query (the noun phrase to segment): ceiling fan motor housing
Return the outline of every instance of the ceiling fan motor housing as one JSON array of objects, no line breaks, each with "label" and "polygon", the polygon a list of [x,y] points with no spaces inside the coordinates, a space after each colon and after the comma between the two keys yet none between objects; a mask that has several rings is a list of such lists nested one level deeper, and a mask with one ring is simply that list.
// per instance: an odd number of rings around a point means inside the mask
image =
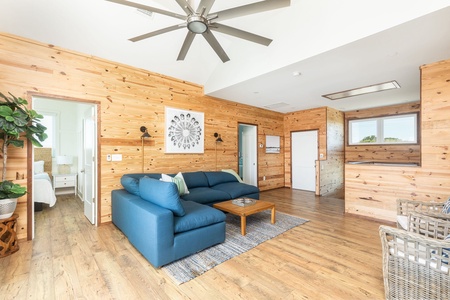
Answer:
[{"label": "ceiling fan motor housing", "polygon": [[201,34],[205,32],[208,28],[208,20],[202,16],[198,15],[192,15],[187,18],[187,28],[192,32],[196,34]]}]

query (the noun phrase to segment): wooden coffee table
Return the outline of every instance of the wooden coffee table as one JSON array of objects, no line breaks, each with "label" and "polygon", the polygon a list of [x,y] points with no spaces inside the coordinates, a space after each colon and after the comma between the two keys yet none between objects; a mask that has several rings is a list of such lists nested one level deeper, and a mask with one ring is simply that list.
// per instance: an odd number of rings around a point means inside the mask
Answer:
[{"label": "wooden coffee table", "polygon": [[241,217],[241,234],[246,236],[246,217],[253,214],[266,210],[271,209],[271,224],[274,224],[276,222],[275,217],[275,204],[267,201],[257,200],[254,205],[246,206],[239,206],[232,203],[232,199],[228,201],[222,202],[214,204],[213,207],[218,209]]}]

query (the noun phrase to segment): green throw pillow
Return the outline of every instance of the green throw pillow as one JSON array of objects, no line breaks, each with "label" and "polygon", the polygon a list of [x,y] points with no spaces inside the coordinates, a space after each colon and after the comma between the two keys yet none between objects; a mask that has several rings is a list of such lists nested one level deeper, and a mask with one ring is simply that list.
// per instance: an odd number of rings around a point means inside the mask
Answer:
[{"label": "green throw pillow", "polygon": [[161,174],[161,180],[167,182],[172,182],[176,184],[179,194],[180,195],[190,194],[189,193],[187,186],[181,173],[180,171],[175,177],[172,177],[166,174]]}]

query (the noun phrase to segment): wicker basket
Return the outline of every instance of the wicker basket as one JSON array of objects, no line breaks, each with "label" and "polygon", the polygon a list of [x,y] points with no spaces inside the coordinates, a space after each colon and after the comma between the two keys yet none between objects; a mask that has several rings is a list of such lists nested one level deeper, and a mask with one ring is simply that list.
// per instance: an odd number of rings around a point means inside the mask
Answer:
[{"label": "wicker basket", "polygon": [[12,216],[16,208],[17,202],[17,198],[13,198],[15,199],[1,199],[0,202],[0,219],[6,219]]}]

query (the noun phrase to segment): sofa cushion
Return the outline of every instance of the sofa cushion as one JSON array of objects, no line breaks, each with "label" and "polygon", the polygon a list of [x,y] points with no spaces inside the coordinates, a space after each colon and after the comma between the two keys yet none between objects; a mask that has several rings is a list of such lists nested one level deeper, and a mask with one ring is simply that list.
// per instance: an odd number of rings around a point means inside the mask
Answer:
[{"label": "sofa cushion", "polygon": [[140,179],[139,184],[139,189],[140,197],[145,200],[153,203],[161,207],[171,210],[175,216],[184,216],[185,212],[180,199],[177,187],[173,182],[166,182],[144,176]]},{"label": "sofa cushion", "polygon": [[259,193],[259,189],[257,187],[243,183],[235,182],[228,182],[226,183],[218,184],[212,187],[211,189],[212,189],[225,192],[229,194],[233,199],[236,198],[246,195],[257,193]]},{"label": "sofa cushion", "polygon": [[181,172],[178,173],[178,174],[173,177],[166,174],[161,174],[161,180],[167,182],[172,182],[176,184],[180,196],[181,195],[189,194],[189,191],[183,177]]},{"label": "sofa cushion", "polygon": [[443,207],[442,209],[442,213],[446,214],[450,214],[450,196],[446,202],[445,202]]},{"label": "sofa cushion", "polygon": [[183,217],[174,217],[174,232],[177,233],[183,232],[225,221],[225,214],[218,210],[211,207],[190,201],[181,201],[182,205],[186,213]]},{"label": "sofa cushion", "polygon": [[[145,176],[151,178],[156,179],[160,179],[161,175],[161,173],[130,173],[122,176],[127,176],[138,179],[139,180],[141,178]],[[174,175],[168,174],[171,176],[173,176]]]},{"label": "sofa cushion", "polygon": [[186,184],[189,190],[192,188],[201,187],[208,187],[208,181],[204,173],[205,172],[198,171],[200,172],[190,172],[182,173],[183,176]]},{"label": "sofa cushion", "polygon": [[139,189],[139,179],[135,177],[126,175],[125,175],[121,177],[121,183],[122,185],[128,192],[137,196],[140,196]]},{"label": "sofa cushion", "polygon": [[236,178],[239,182],[243,183],[243,181],[241,177],[232,169],[222,169],[222,172],[226,172],[231,174],[236,177]]},{"label": "sofa cushion", "polygon": [[238,182],[237,178],[233,175],[227,172],[222,172],[218,171],[220,172],[204,172],[205,176],[207,177],[208,181],[210,187],[214,186],[218,184],[230,182]]},{"label": "sofa cushion", "polygon": [[191,188],[189,194],[185,195],[182,196],[182,199],[199,203],[206,204],[215,202],[219,201],[230,200],[231,198],[229,194],[223,191],[217,190],[207,187],[199,187],[195,188]]}]

